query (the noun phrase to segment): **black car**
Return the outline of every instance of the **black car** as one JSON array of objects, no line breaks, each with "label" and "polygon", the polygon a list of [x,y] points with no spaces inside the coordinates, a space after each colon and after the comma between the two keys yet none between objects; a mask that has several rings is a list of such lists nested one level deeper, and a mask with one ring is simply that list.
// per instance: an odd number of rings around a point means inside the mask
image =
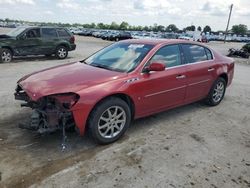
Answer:
[{"label": "black car", "polygon": [[130,32],[121,31],[123,32],[119,32],[114,34],[109,37],[110,40],[117,41],[121,40],[132,39],[132,36]]},{"label": "black car", "polygon": [[75,39],[72,33],[65,28],[55,27],[48,27],[42,26],[44,27],[21,27],[14,29],[8,33],[4,35],[0,35],[0,62],[10,62],[14,56],[40,55],[44,55],[49,56],[55,54],[57,58],[61,59],[65,59],[67,56],[69,51],[75,50],[76,46],[75,43]]}]

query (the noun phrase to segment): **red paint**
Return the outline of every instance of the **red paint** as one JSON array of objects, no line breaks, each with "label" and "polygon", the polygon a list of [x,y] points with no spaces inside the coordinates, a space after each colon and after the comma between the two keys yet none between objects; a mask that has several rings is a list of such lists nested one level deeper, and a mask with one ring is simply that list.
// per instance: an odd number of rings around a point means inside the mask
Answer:
[{"label": "red paint", "polygon": [[[145,44],[152,44],[155,46],[146,56],[135,70],[130,73],[123,73],[111,71],[94,67],[78,62],[60,66],[48,69],[31,74],[17,81],[27,93],[31,99],[35,101],[42,97],[49,95],[63,93],[75,93],[79,95],[81,99],[70,109],[73,113],[75,122],[82,136],[85,131],[85,126],[89,115],[91,111],[98,102],[106,97],[116,94],[124,94],[131,98],[135,107],[135,118],[142,117],[196,101],[206,97],[213,83],[220,75],[225,74],[228,76],[228,85],[232,83],[234,68],[234,64],[232,59],[223,56],[212,50],[214,56],[213,60],[191,64],[185,64],[181,66],[172,68],[166,68],[164,71],[162,65],[156,62],[153,68],[157,72],[142,73],[145,64],[159,48],[165,45],[181,43],[193,43],[188,41],[178,40],[130,40],[122,42],[127,42]],[[176,78],[184,75],[185,77],[180,79]],[[209,72],[210,67],[213,71]],[[200,45],[200,43],[194,43]]]}]

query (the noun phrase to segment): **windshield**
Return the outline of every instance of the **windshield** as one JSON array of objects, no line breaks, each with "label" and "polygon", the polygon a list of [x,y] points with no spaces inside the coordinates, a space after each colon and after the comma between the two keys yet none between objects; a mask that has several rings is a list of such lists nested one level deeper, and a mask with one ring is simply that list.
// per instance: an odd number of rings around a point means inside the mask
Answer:
[{"label": "windshield", "polygon": [[18,27],[20,28],[16,28],[7,33],[8,36],[15,37],[17,36],[25,30],[27,28],[22,27]]},{"label": "windshield", "polygon": [[122,72],[129,72],[135,69],[137,66],[143,59],[146,55],[153,47],[153,45],[144,44],[122,43],[116,43],[103,49],[85,60],[84,63],[94,66],[111,70]]}]

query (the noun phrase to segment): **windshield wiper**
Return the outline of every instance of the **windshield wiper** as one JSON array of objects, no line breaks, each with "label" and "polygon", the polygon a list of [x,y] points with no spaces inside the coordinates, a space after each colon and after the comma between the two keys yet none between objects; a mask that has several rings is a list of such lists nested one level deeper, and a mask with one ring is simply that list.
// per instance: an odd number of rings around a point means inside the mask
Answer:
[{"label": "windshield wiper", "polygon": [[94,63],[90,64],[89,65],[100,68],[109,70],[113,70],[111,68],[104,65],[98,64],[92,64]]}]

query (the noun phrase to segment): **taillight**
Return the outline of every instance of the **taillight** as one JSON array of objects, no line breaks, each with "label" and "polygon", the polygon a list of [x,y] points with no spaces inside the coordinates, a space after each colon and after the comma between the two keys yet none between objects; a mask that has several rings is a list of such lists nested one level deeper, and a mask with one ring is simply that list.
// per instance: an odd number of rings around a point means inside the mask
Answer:
[{"label": "taillight", "polygon": [[75,37],[73,36],[71,36],[70,41],[71,43],[75,43]]}]

